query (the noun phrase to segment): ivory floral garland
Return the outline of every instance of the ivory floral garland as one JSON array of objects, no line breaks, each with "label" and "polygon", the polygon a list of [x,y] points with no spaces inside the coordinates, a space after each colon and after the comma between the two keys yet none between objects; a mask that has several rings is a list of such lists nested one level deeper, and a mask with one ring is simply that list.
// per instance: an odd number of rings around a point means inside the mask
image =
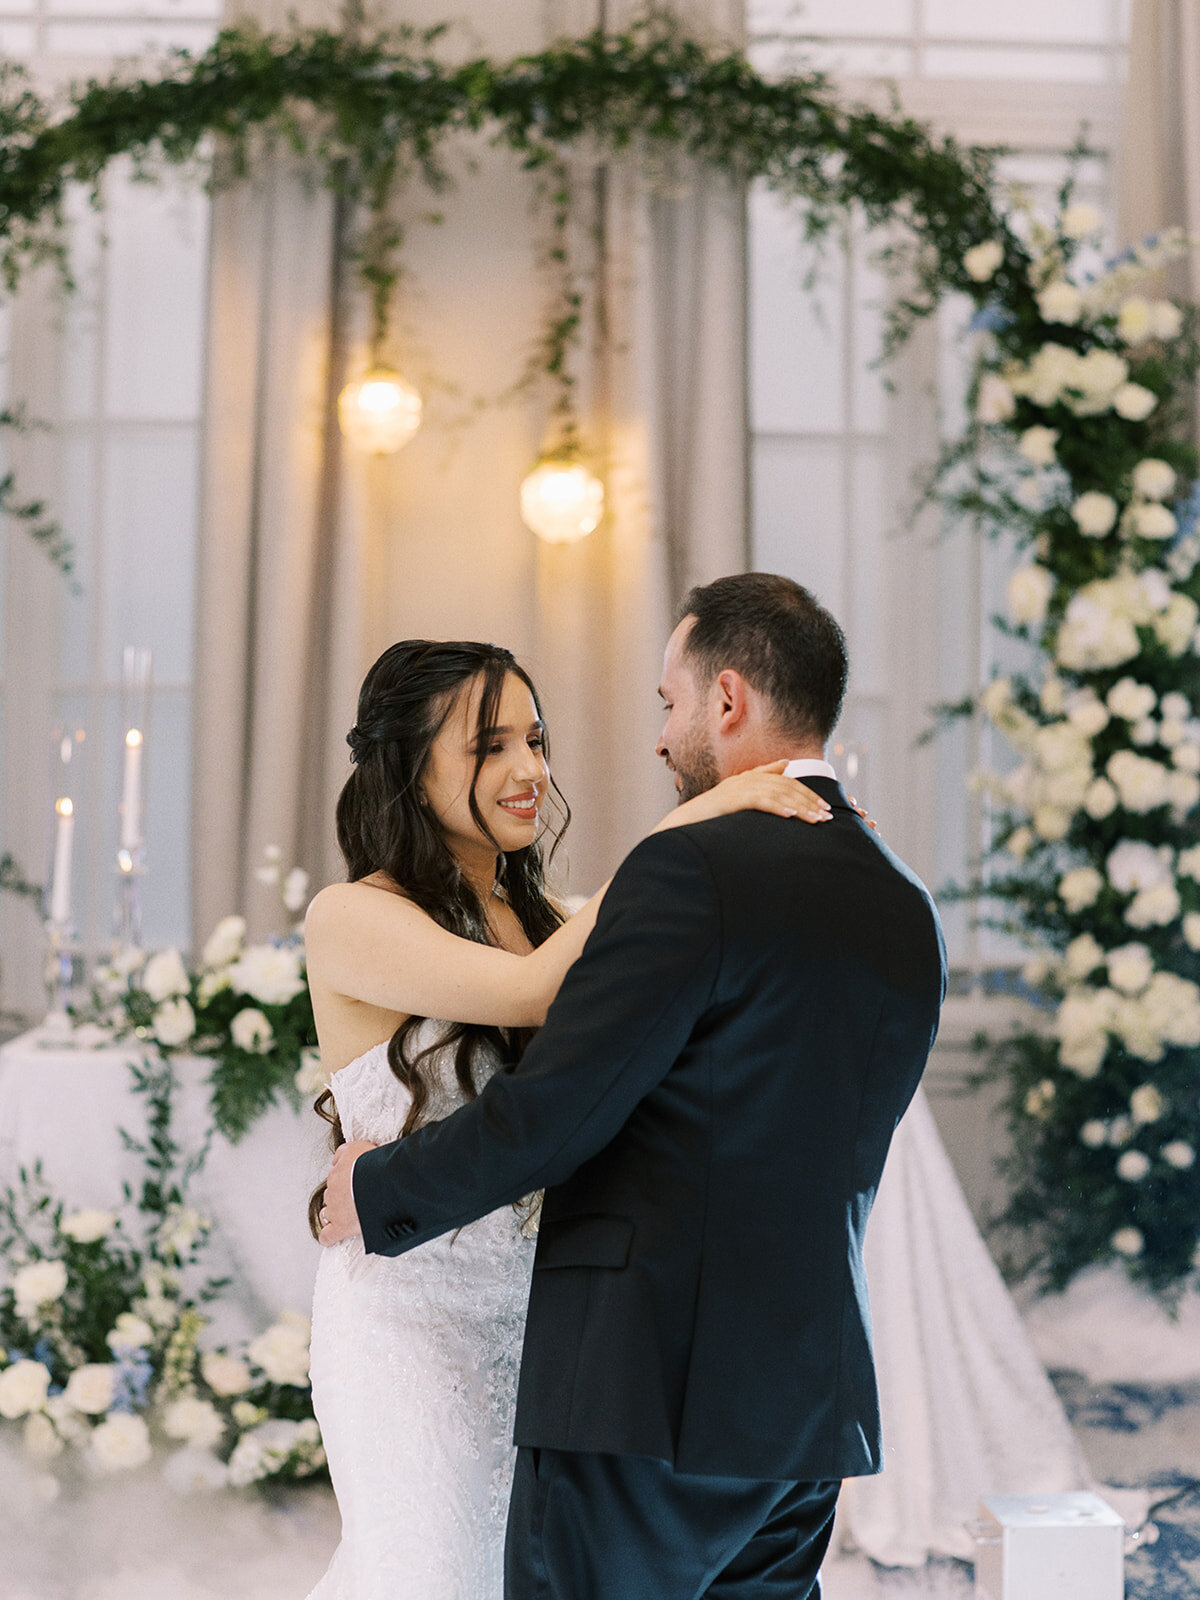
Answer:
[{"label": "ivory floral garland", "polygon": [[1011,771],[979,775],[999,814],[989,873],[975,890],[1003,905],[999,924],[1022,934],[1037,952],[1025,973],[1053,1020],[1021,1030],[999,1048],[1016,1146],[1015,1193],[1005,1220],[1025,1231],[1025,1266],[1058,1287],[1089,1263],[1117,1260],[1156,1291],[1177,1291],[1200,1267],[1200,761],[1200,506],[1184,401],[1198,366],[1194,315],[1149,288],[1185,246],[1177,233],[1148,243],[1089,273],[1083,265],[1096,251],[1102,218],[1091,206],[1069,203],[1069,189],[1053,223],[1017,211],[1004,238],[980,239],[964,256],[986,333],[975,381],[970,436],[943,462],[943,486],[967,459],[974,462],[970,483],[947,489],[948,504],[1016,537],[1028,554],[1009,582],[1007,631],[1037,647],[1029,669],[990,683],[980,704],[1020,758]]}]

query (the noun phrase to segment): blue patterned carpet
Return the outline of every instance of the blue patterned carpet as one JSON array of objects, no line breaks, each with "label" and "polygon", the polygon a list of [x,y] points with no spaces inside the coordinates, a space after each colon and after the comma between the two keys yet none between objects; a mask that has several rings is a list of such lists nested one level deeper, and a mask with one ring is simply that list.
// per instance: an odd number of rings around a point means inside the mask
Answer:
[{"label": "blue patterned carpet", "polygon": [[1139,1386],[1128,1384],[1093,1386],[1075,1372],[1054,1374],[1056,1385],[1098,1478],[1111,1484],[1149,1487],[1155,1501],[1144,1543],[1126,1559],[1126,1600],[1196,1600],[1200,1595],[1200,1385]]}]

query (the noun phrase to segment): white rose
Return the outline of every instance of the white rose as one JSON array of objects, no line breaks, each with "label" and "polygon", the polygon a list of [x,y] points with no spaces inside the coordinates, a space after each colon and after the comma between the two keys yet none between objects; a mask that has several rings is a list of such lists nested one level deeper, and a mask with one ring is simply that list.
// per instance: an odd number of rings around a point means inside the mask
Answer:
[{"label": "white rose", "polygon": [[1186,723],[1191,716],[1191,706],[1186,696],[1177,691],[1170,691],[1162,696],[1161,705],[1161,711],[1164,718]]},{"label": "white rose", "polygon": [[1182,1140],[1175,1140],[1162,1147],[1161,1154],[1166,1163],[1177,1170],[1189,1170],[1195,1162],[1195,1150],[1191,1145]]},{"label": "white rose", "polygon": [[93,1455],[102,1469],[112,1471],[135,1468],[147,1462],[151,1456],[150,1436],[146,1423],[140,1416],[116,1412],[92,1431],[90,1442]]},{"label": "white rose", "polygon": [[996,425],[1009,421],[1015,413],[1015,401],[1013,391],[1007,382],[997,374],[988,372],[983,375],[979,384],[976,402],[976,418],[985,425]]},{"label": "white rose", "polygon": [[1086,933],[1071,940],[1065,951],[1066,970],[1070,977],[1077,980],[1085,977],[1104,961],[1105,957],[1104,951],[1092,934]]},{"label": "white rose", "polygon": [[266,1375],[271,1382],[282,1385],[305,1386],[308,1382],[310,1322],[307,1318],[297,1313],[284,1313],[279,1320],[247,1346],[247,1355]]},{"label": "white rose", "polygon": [[194,1013],[188,999],[180,997],[162,1002],[156,1009],[151,1024],[154,1036],[159,1043],[169,1048],[178,1046],[191,1039],[195,1032],[196,1023]]},{"label": "white rose", "polygon": [[310,880],[308,873],[301,868],[295,867],[287,874],[282,887],[282,897],[285,908],[292,913],[297,913],[304,907]]},{"label": "white rose", "polygon": [[1131,722],[1141,720],[1153,711],[1157,703],[1156,692],[1149,686],[1137,683],[1133,678],[1126,676],[1119,680],[1108,692],[1106,703],[1113,714]]},{"label": "white rose", "polygon": [[63,1395],[66,1401],[78,1411],[91,1415],[107,1412],[112,1403],[114,1394],[115,1368],[112,1364],[90,1363],[81,1366],[71,1373]]},{"label": "white rose", "polygon": [[11,1284],[15,1297],[17,1314],[23,1321],[30,1321],[43,1305],[56,1301],[63,1293],[67,1284],[67,1271],[63,1262],[56,1260],[42,1260],[31,1263],[12,1275]]},{"label": "white rose", "polygon": [[1144,1247],[1144,1240],[1141,1231],[1133,1226],[1126,1226],[1115,1231],[1111,1237],[1110,1242],[1114,1250],[1120,1254],[1130,1258],[1139,1257]]},{"label": "white rose", "polygon": [[[1113,1012],[1112,1028],[1131,1055],[1149,1063],[1157,1063],[1165,1055],[1161,1032],[1147,1007],[1137,999],[1123,997],[1118,1000]],[[1132,1133],[1132,1119],[1124,1119],[1129,1125],[1128,1133],[1122,1139]],[[1118,1142],[1114,1133],[1113,1142]]]},{"label": "white rose", "polygon": [[44,1412],[38,1411],[27,1415],[23,1430],[23,1441],[26,1451],[33,1459],[44,1462],[53,1459],[61,1453],[65,1445],[50,1419]]},{"label": "white rose", "polygon": [[1103,226],[1103,216],[1095,206],[1085,202],[1075,202],[1064,209],[1059,222],[1060,231],[1064,238],[1080,239],[1098,231]]},{"label": "white rose", "polygon": [[1074,671],[1097,669],[1116,666],[1138,655],[1141,648],[1136,629],[1130,617],[1114,610],[1110,602],[1112,592],[1093,583],[1076,592],[1068,604],[1063,623],[1054,642],[1055,653],[1060,664]]},{"label": "white rose", "polygon": [[230,1025],[231,1037],[238,1048],[251,1053],[265,1053],[270,1050],[274,1039],[273,1030],[269,1021],[261,1011],[255,1008],[245,1008],[235,1015]]},{"label": "white rose", "polygon": [[46,1402],[51,1373],[42,1362],[21,1358],[0,1372],[0,1416],[12,1420],[41,1409]]},{"label": "white rose", "polygon": [[1044,620],[1048,604],[1055,582],[1052,574],[1045,568],[1035,563],[1019,569],[1012,574],[1007,585],[1007,597],[1010,614],[1014,622],[1021,624],[1037,624]]},{"label": "white rose", "polygon": [[1118,802],[1117,791],[1106,778],[1097,778],[1089,786],[1084,797],[1084,806],[1089,816],[1096,820],[1101,820],[1110,815],[1116,809]]},{"label": "white rose", "polygon": [[968,249],[963,256],[963,265],[969,277],[975,282],[982,283],[990,280],[1004,259],[1004,248],[999,240],[992,239],[980,243]]},{"label": "white rose", "polygon": [[1033,817],[1033,827],[1036,834],[1041,838],[1049,842],[1056,842],[1064,838],[1070,830],[1071,817],[1069,812],[1052,805],[1042,805],[1037,807]]},{"label": "white rose", "polygon": [[1130,1096],[1130,1107],[1132,1119],[1135,1125],[1146,1125],[1160,1120],[1165,1110],[1165,1100],[1156,1085],[1147,1083],[1136,1088]]},{"label": "white rose", "polygon": [[1176,479],[1175,470],[1166,462],[1157,458],[1145,458],[1134,467],[1132,478],[1133,486],[1136,493],[1148,500],[1157,501],[1165,500],[1174,490]]},{"label": "white rose", "polygon": [[109,1232],[116,1222],[114,1213],[95,1209],[90,1209],[73,1213],[63,1218],[59,1228],[61,1232],[78,1243],[88,1243],[100,1240]]},{"label": "white rose", "polygon": [[1173,882],[1172,853],[1168,846],[1155,847],[1142,841],[1122,840],[1107,857],[1106,868],[1109,881],[1118,892],[1125,894]]},{"label": "white rose", "polygon": [[1065,280],[1053,280],[1035,296],[1043,322],[1067,325],[1073,325],[1079,322],[1083,307],[1083,298],[1079,288]]},{"label": "white rose", "polygon": [[229,968],[230,981],[235,990],[248,995],[262,1004],[285,1004],[305,989],[300,952],[293,947],[261,945],[248,948],[236,963]]},{"label": "white rose", "polygon": [[1081,360],[1075,351],[1051,340],[1039,348],[1026,368],[1013,371],[1011,375],[1011,386],[1014,393],[1026,396],[1037,405],[1047,407],[1056,403],[1061,397],[1063,390],[1076,382]]},{"label": "white rose", "polygon": [[1056,460],[1055,446],[1059,437],[1059,431],[1043,425],[1035,425],[1024,430],[1018,441],[1017,448],[1020,454],[1033,465],[1041,467],[1052,466]]},{"label": "white rose", "polygon": [[1169,925],[1178,917],[1181,907],[1180,897],[1173,885],[1165,884],[1156,887],[1139,891],[1124,912],[1124,919],[1129,926],[1140,929]]},{"label": "white rose", "polygon": [[1121,1154],[1116,1163],[1116,1170],[1119,1177],[1126,1181],[1135,1182],[1141,1181],[1150,1170],[1150,1159],[1140,1150],[1127,1150]]},{"label": "white rose", "polygon": [[1118,336],[1125,344],[1136,345],[1151,336],[1151,317],[1149,304],[1143,296],[1131,296],[1123,302],[1118,313],[1117,330]]},{"label": "white rose", "polygon": [[201,1371],[205,1381],[217,1396],[229,1397],[243,1393],[252,1386],[252,1376],[249,1368],[243,1360],[218,1352],[208,1352],[201,1357]]},{"label": "white rose", "polygon": [[242,947],[246,930],[246,922],[242,916],[226,916],[219,922],[202,949],[202,965],[207,969],[226,966],[236,959]]},{"label": "white rose", "polygon": [[1132,1120],[1123,1113],[1112,1118],[1109,1123],[1108,1136],[1108,1143],[1115,1148],[1119,1148],[1128,1142],[1133,1133],[1133,1127]]},{"label": "white rose", "polygon": [[1084,1079],[1089,1080],[1097,1076],[1108,1051],[1107,1034],[1100,1032],[1061,1043],[1058,1056],[1060,1066]]},{"label": "white rose", "polygon": [[1133,383],[1125,383],[1120,385],[1112,395],[1111,402],[1113,408],[1124,420],[1137,421],[1144,420],[1151,414],[1158,404],[1157,396],[1146,387]]},{"label": "white rose", "polygon": [[1188,731],[1186,722],[1170,716],[1166,714],[1166,708],[1164,704],[1162,718],[1159,729],[1160,742],[1166,747],[1173,750],[1187,739]]},{"label": "white rose", "polygon": [[1093,1118],[1083,1124],[1079,1132],[1079,1139],[1088,1147],[1094,1149],[1101,1148],[1107,1143],[1108,1131],[1105,1122]]},{"label": "white rose", "polygon": [[1167,1043],[1188,1048],[1200,1045],[1200,986],[1171,972],[1157,972],[1141,1001],[1148,1015]]},{"label": "white rose", "polygon": [[1177,530],[1177,522],[1173,513],[1165,506],[1157,502],[1151,501],[1129,506],[1124,527],[1136,537],[1160,541],[1172,538]]},{"label": "white rose", "polygon": [[1183,328],[1183,312],[1172,301],[1159,299],[1153,302],[1148,309],[1149,330],[1153,337],[1161,341],[1169,341],[1177,337]]},{"label": "white rose", "polygon": [[1200,882],[1200,845],[1196,845],[1180,852],[1177,863],[1177,870],[1180,876]]},{"label": "white rose", "polygon": [[1192,951],[1200,951],[1200,912],[1189,912],[1183,917],[1182,929],[1185,942]]},{"label": "white rose", "polygon": [[202,1007],[207,1006],[217,994],[231,987],[227,968],[225,969],[213,969],[203,973],[197,986],[197,1003]]},{"label": "white rose", "polygon": [[304,1096],[316,1095],[322,1092],[329,1084],[329,1076],[323,1068],[319,1050],[313,1049],[304,1049],[301,1054],[300,1065],[294,1080],[297,1091]]},{"label": "white rose", "polygon": [[1126,383],[1129,365],[1115,353],[1099,348],[1093,348],[1084,355],[1076,357],[1075,368],[1068,385],[1069,389],[1077,393],[1078,398],[1066,397],[1070,407],[1077,415],[1090,415],[1099,413],[1115,402],[1115,398],[1125,388],[1138,387]]},{"label": "white rose", "polygon": [[980,696],[980,703],[985,713],[993,721],[1003,715],[1012,702],[1011,681],[1007,678],[993,679]]},{"label": "white rose", "polygon": [[1133,743],[1138,746],[1149,746],[1158,742],[1159,724],[1152,718],[1145,718],[1132,725],[1130,736]]},{"label": "white rose", "polygon": [[1181,740],[1172,750],[1172,760],[1177,769],[1194,773],[1200,773],[1200,747],[1188,741]]},{"label": "white rose", "polygon": [[1166,650],[1173,656],[1180,656],[1192,645],[1194,649],[1194,635],[1200,610],[1189,596],[1177,593],[1171,596],[1164,612],[1154,618],[1152,623],[1155,634]]},{"label": "white rose", "polygon": [[173,947],[149,957],[142,976],[141,986],[151,999],[157,1002],[190,993],[190,981],[178,950]]},{"label": "white rose", "polygon": [[1108,495],[1097,491],[1088,491],[1077,498],[1071,509],[1071,514],[1081,533],[1090,537],[1100,537],[1111,531],[1117,519],[1118,509],[1116,501]]},{"label": "white rose", "polygon": [[1095,903],[1103,884],[1101,875],[1094,867],[1082,866],[1068,870],[1059,881],[1058,892],[1069,912],[1075,914]]},{"label": "white rose", "polygon": [[1106,765],[1106,773],[1117,789],[1122,805],[1135,813],[1144,814],[1169,802],[1169,771],[1163,765],[1129,750],[1119,750],[1110,757]]},{"label": "white rose", "polygon": [[122,1312],[117,1317],[113,1327],[106,1336],[106,1342],[113,1353],[117,1355],[136,1350],[144,1350],[154,1342],[155,1331],[146,1320],[129,1312]]},{"label": "white rose", "polygon": [[212,1403],[193,1395],[183,1395],[169,1404],[162,1414],[162,1427],[168,1437],[187,1442],[201,1449],[212,1449],[218,1445],[225,1433],[225,1421]]},{"label": "white rose", "polygon": [[1146,988],[1154,972],[1154,962],[1149,947],[1140,943],[1130,943],[1109,952],[1106,959],[1110,985],[1128,995],[1136,995]]}]

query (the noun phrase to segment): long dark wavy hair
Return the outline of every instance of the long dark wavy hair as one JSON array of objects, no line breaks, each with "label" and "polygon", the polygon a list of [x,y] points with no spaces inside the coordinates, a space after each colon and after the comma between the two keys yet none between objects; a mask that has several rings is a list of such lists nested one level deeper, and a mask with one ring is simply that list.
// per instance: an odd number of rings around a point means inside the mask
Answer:
[{"label": "long dark wavy hair", "polygon": [[[477,733],[495,727],[505,680],[513,674],[525,684],[544,723],[535,684],[508,650],[488,643],[405,640],[391,646],[369,670],[359,694],[357,720],[347,737],[354,766],[335,808],[337,836],[351,882],[381,872],[441,926],[460,937],[494,945],[484,901],[461,870],[433,811],[424,802],[423,781],[433,743],[460,697],[478,680],[483,686],[477,714]],[[420,1125],[430,1095],[426,1060],[449,1042],[455,1044],[456,1079],[468,1100],[478,1094],[477,1070],[485,1056],[500,1058],[501,1070],[512,1070],[533,1030],[448,1022],[440,1038],[415,1051],[411,1044],[425,1017],[409,1016],[388,1043],[389,1067],[413,1098],[398,1137]],[[532,945],[538,945],[563,922],[562,914],[546,894],[541,844],[504,854],[497,842],[499,887]],[[481,832],[496,842],[479,809],[474,788],[487,755],[487,740],[479,738],[469,801],[470,812]],[[324,1090],[313,1107],[331,1126],[331,1150],[345,1141],[331,1091]],[[551,778],[558,819],[548,830],[553,836],[552,857],[570,820],[570,808]],[[310,1198],[308,1223],[315,1236],[326,1190],[322,1183]]]}]

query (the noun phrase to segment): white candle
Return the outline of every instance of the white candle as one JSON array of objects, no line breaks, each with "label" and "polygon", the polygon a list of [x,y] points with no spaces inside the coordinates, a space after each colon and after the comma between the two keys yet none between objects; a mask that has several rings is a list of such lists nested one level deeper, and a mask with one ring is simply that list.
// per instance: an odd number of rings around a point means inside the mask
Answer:
[{"label": "white candle", "polygon": [[67,797],[56,800],[55,808],[57,817],[50,908],[50,918],[55,924],[65,927],[71,920],[71,870],[74,822],[72,801]]},{"label": "white candle", "polygon": [[141,778],[142,734],[138,729],[132,728],[126,733],[121,811],[120,847],[124,850],[134,850],[141,844]]}]

